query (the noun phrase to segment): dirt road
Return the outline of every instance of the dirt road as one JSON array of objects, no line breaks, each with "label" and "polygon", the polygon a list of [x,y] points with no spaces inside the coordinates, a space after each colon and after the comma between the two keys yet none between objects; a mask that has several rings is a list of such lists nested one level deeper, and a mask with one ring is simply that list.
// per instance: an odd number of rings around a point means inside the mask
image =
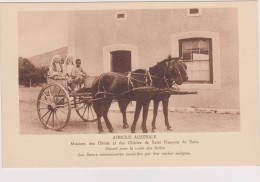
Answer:
[{"label": "dirt road", "polygon": [[[167,132],[167,133],[190,132],[234,132],[240,130],[239,114],[227,114],[205,113],[189,113],[169,112],[169,119],[173,130],[169,131],[165,128],[163,113],[159,111],[157,118],[157,126],[156,133],[162,133]],[[19,101],[20,111],[20,130],[21,134],[83,134],[98,133],[97,127],[97,123],[83,122],[79,117],[74,109],[72,109],[71,117],[69,123],[63,130],[58,132],[56,131],[44,129],[38,118],[36,107],[36,102],[38,94],[41,88],[39,87],[26,88],[20,87],[19,95],[20,97]],[[110,111],[108,116],[115,130],[115,133],[130,133],[130,129],[122,129],[122,114],[118,111]],[[151,131],[152,111],[149,111],[149,114],[147,123],[147,127],[150,133]],[[133,118],[134,113],[131,112],[127,113],[128,124],[131,125]],[[140,125],[142,120],[140,116],[137,126],[136,132],[142,132]],[[105,124],[102,119],[102,122],[105,133],[109,133],[105,126]]]}]

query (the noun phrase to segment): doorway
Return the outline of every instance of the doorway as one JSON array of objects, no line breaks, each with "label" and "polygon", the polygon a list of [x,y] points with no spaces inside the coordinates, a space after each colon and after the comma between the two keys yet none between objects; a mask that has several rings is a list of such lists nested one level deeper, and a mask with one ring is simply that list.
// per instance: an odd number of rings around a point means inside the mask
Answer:
[{"label": "doorway", "polygon": [[111,60],[110,65],[111,63],[111,70],[109,71],[116,72],[127,72],[131,71],[131,66],[132,68],[131,61],[131,51],[121,50],[116,50],[118,51],[114,51],[110,52],[110,56]]}]

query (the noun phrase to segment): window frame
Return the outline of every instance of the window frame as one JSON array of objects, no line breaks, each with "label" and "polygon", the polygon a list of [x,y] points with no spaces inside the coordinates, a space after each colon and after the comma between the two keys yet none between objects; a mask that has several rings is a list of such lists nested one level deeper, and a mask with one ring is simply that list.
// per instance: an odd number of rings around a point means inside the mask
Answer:
[{"label": "window frame", "polygon": [[186,82],[179,87],[182,89],[194,89],[198,90],[203,89],[221,89],[221,81],[220,60],[220,35],[218,32],[204,31],[189,31],[187,32],[177,32],[171,35],[172,55],[173,56],[179,57],[179,40],[182,39],[194,38],[198,37],[205,38],[211,38],[212,40],[212,55],[213,79],[213,83],[190,83]]},{"label": "window frame", "polygon": [[[209,60],[206,61],[210,61],[209,62],[209,71],[210,77],[209,81],[203,80],[196,80],[188,81],[187,83],[195,84],[196,83],[211,83],[212,85],[213,81],[213,64],[212,47],[212,40],[211,38],[199,37],[194,37],[190,38],[187,38],[178,40],[179,46],[179,56],[182,57],[182,42],[184,41],[191,40],[189,41],[196,40],[208,40],[209,42]],[[185,62],[201,61],[205,61],[205,60],[191,60],[187,61],[183,60]]]}]

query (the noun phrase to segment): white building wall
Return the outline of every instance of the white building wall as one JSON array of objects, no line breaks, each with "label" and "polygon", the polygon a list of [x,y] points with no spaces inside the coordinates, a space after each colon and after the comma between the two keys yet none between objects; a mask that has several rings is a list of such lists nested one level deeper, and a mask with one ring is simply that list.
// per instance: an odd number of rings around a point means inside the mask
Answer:
[{"label": "white building wall", "polygon": [[187,16],[187,9],[161,10],[125,10],[126,15],[126,19],[119,21],[115,20],[115,15],[118,11],[91,11],[73,12],[74,18],[70,19],[69,26],[75,27],[69,29],[69,51],[73,52],[76,58],[81,58],[84,66],[90,75],[98,75],[108,71],[104,66],[107,62],[107,53],[103,53],[109,46],[122,45],[129,45],[135,48],[136,59],[138,60],[138,67],[147,69],[167,57],[170,53],[174,54],[174,43],[172,39],[175,35],[179,35],[184,32],[215,32],[218,36],[219,53],[217,66],[219,66],[218,73],[218,78],[219,84],[215,87],[211,87],[200,86],[193,88],[199,91],[199,95],[172,96],[170,103],[171,106],[186,106],[232,109],[239,109],[239,88],[238,41],[238,33],[237,10],[234,8],[226,9],[201,9],[201,16]]}]

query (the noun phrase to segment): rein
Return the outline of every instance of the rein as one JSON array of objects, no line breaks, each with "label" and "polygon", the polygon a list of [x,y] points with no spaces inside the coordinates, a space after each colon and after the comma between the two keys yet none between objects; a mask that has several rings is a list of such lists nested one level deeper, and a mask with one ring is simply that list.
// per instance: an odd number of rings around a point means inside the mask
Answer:
[{"label": "rein", "polygon": [[[129,72],[127,76],[123,75],[113,72],[110,72],[110,74],[113,73],[112,74],[125,78],[127,78],[128,86],[128,90],[119,94],[111,93],[113,92],[108,92],[105,88],[102,82],[104,74],[100,76],[98,87],[98,91],[95,95],[101,94],[107,95],[115,96],[115,98],[126,94],[139,88],[141,87],[138,87],[136,88],[133,83],[133,80],[138,82],[141,83],[145,84],[144,88],[145,87],[152,87],[152,77],[156,77],[154,76],[152,76],[149,71],[146,71],[146,73],[137,73]],[[140,80],[132,77],[132,75],[140,75],[145,77],[145,81]],[[103,91],[100,91],[100,87],[104,88],[103,89]],[[131,86],[132,88],[129,87]]]},{"label": "rein", "polygon": [[[134,81],[145,84],[144,88],[145,87],[152,87],[153,83],[153,78],[158,78],[164,81],[168,89],[169,88],[173,85],[177,86],[176,85],[174,78],[171,73],[172,72],[168,72],[167,71],[168,68],[169,70],[169,64],[172,64],[172,61],[169,62],[171,63],[167,62],[166,63],[164,72],[164,76],[162,77],[156,76],[151,74],[150,71],[146,71],[145,73],[142,73],[128,72],[127,76],[119,74],[114,72],[111,72],[109,73],[120,77],[127,78],[127,80],[128,90],[119,94],[111,93],[113,92],[108,92],[105,88],[103,83],[102,82],[105,74],[101,75],[99,79],[98,90],[98,91],[95,95],[95,96],[99,94],[104,94],[104,97],[107,97],[108,94],[114,98],[124,95],[139,88],[140,89],[141,87],[136,88],[133,83],[133,81]],[[138,79],[132,77],[132,75],[140,75],[145,77],[145,81]],[[173,82],[171,85],[168,82],[169,80]],[[170,79],[166,77],[168,73],[169,77],[170,75]],[[102,87],[103,91],[100,90],[100,87]]]}]

